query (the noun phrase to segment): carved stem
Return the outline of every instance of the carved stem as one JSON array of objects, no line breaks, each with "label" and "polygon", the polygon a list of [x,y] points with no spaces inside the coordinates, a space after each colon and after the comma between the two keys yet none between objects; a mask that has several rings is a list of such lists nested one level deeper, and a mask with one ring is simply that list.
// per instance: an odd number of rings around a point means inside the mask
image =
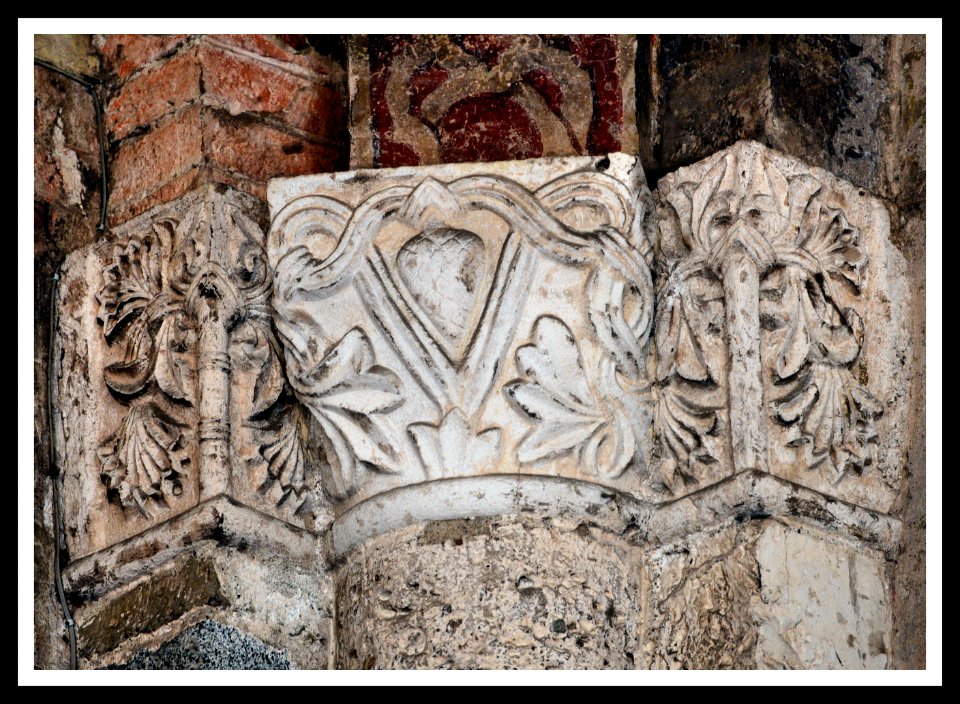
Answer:
[{"label": "carved stem", "polygon": [[209,498],[229,491],[229,407],[230,363],[227,326],[217,297],[209,297],[203,302],[198,320],[200,326],[198,371],[200,392],[199,405],[199,429],[201,464],[201,499]]},{"label": "carved stem", "polygon": [[759,268],[757,263],[741,246],[731,248],[722,265],[726,307],[726,321],[730,358],[729,381],[730,418],[734,467],[736,471],[751,470],[766,470],[767,466],[762,375],[760,355],[759,302]]}]

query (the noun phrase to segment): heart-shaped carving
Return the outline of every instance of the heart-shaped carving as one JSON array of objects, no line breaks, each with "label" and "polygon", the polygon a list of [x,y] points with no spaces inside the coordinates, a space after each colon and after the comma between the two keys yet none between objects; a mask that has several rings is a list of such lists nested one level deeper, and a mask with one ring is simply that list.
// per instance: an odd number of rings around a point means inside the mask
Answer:
[{"label": "heart-shaped carving", "polygon": [[486,255],[483,241],[479,236],[469,231],[444,227],[438,227],[418,235],[404,244],[397,256],[397,265],[400,277],[424,315],[444,340],[439,340],[456,359],[462,356],[465,339],[472,328],[485,271]]}]

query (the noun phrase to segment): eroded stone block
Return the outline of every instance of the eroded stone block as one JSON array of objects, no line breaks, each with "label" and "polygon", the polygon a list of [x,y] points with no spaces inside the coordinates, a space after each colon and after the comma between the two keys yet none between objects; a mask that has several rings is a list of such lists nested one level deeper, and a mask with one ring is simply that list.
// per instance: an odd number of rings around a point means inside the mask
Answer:
[{"label": "eroded stone block", "polygon": [[353,669],[599,668],[628,669],[643,666],[644,572],[638,547],[582,526],[553,524],[547,516],[521,516],[431,522],[373,538],[356,551],[337,576],[339,667]]}]

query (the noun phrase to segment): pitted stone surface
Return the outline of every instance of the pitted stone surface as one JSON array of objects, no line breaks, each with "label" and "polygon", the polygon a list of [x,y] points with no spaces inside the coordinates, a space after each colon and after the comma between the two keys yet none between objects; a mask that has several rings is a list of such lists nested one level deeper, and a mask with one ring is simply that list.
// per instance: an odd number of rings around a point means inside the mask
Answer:
[{"label": "pitted stone surface", "polygon": [[426,523],[372,539],[347,556],[336,577],[338,608],[338,667],[367,669],[584,668],[630,669],[643,666],[644,570],[639,549],[580,524],[561,527],[547,519],[526,516]]}]

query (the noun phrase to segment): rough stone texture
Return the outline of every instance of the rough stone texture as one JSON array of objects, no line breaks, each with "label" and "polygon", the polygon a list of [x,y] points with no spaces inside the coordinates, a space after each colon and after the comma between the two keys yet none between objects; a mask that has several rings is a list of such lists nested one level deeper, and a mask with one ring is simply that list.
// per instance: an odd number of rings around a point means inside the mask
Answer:
[{"label": "rough stone texture", "polygon": [[774,39],[770,76],[772,107],[767,132],[772,145],[833,172],[885,198],[901,203],[922,203],[925,191],[925,125],[924,70],[925,46],[923,37],[864,35],[807,36],[781,36]]},{"label": "rough stone texture", "polygon": [[926,383],[925,370],[926,348],[925,341],[926,319],[926,224],[923,210],[904,209],[898,218],[897,230],[908,264],[908,270],[911,282],[912,328],[917,343],[913,350],[913,364],[917,370],[911,390],[909,404],[912,409],[906,472],[898,513],[904,524],[897,562],[894,596],[894,632],[893,655],[895,666],[910,669],[924,669],[926,659],[926,461]]},{"label": "rough stone texture", "polygon": [[122,664],[144,649],[154,650],[183,630],[210,618],[239,630],[285,652],[293,668],[328,668],[332,649],[333,581],[326,569],[321,547],[312,534],[220,497],[116,545],[71,563],[65,572],[65,588],[72,605],[80,634],[81,669]]},{"label": "rough stone texture", "polygon": [[613,151],[634,152],[637,142],[634,115],[634,66],[636,42],[634,35],[371,35],[351,38],[350,57],[351,129],[351,167],[389,167],[475,161],[491,161],[577,154],[601,155]]},{"label": "rough stone texture", "polygon": [[81,76],[90,77],[95,77],[99,75],[101,68],[100,55],[95,46],[91,35],[71,34],[59,34],[55,35],[34,35],[34,56]]},{"label": "rough stone texture", "polygon": [[636,108],[641,160],[653,181],[666,172],[701,159],[742,139],[756,139],[763,135],[769,108],[769,84],[770,38],[760,35],[641,35],[638,39]]},{"label": "rough stone texture", "polygon": [[337,574],[338,634],[337,667],[354,669],[591,668],[630,669],[643,666],[640,636],[645,613],[642,560],[640,550],[583,526],[560,527],[546,518],[526,517],[432,522],[375,538],[347,556]]},{"label": "rough stone texture", "polygon": [[921,35],[642,35],[638,37],[636,107],[640,155],[653,185],[664,173],[699,160],[742,139],[755,139],[833,173],[896,203],[921,204],[925,190],[925,38]]},{"label": "rough stone texture", "polygon": [[758,635],[751,607],[761,587],[761,576],[755,547],[758,531],[756,523],[747,523],[745,527],[734,525],[694,534],[650,552],[649,559],[651,620],[645,644],[652,669],[749,669],[753,667]]},{"label": "rough stone texture", "polygon": [[890,564],[882,553],[840,534],[811,526],[807,520],[763,518],[739,521],[688,536],[652,551],[647,559],[651,588],[648,610],[652,621],[645,645],[651,654],[651,667],[673,669],[885,669],[890,665],[889,656],[892,633]]},{"label": "rough stone texture", "polygon": [[106,669],[145,670],[283,670],[290,669],[289,659],[283,651],[266,646],[263,642],[236,629],[209,619],[183,631],[155,650],[140,651],[123,665],[112,665]]},{"label": "rough stone texture", "polygon": [[[35,178],[34,183],[34,423],[34,614],[35,628],[34,657],[38,667],[64,667],[68,660],[63,616],[54,591],[54,549],[52,467],[50,457],[48,374],[50,362],[49,349],[53,279],[67,251],[95,240],[100,201],[99,184],[100,171],[94,106],[90,97],[80,85],[44,68],[36,67],[34,73]],[[85,49],[76,54],[77,45],[72,42],[65,49],[54,36],[55,54],[37,54],[64,67],[80,70],[88,67]]]}]

